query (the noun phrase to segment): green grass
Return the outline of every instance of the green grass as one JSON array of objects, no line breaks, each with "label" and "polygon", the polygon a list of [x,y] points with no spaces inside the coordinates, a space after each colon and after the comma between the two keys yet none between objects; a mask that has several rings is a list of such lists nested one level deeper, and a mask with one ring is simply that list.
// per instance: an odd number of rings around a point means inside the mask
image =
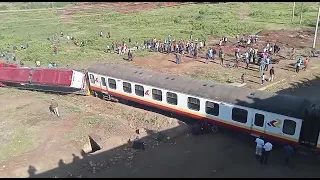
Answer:
[{"label": "green grass", "polygon": [[82,109],[74,105],[70,105],[72,104],[68,105],[65,105],[65,107],[63,107],[69,111],[69,112],[74,113],[79,113],[83,112]]},{"label": "green grass", "polygon": [[0,150],[0,160],[4,160],[15,155],[23,153],[32,148],[33,143],[32,138],[31,138],[29,133],[28,133],[22,128],[17,131],[19,132],[15,132],[13,137],[7,141],[10,143],[5,144]]},{"label": "green grass", "polygon": [[[103,53],[103,51],[107,45],[116,40],[121,42],[123,38],[130,47],[136,42],[142,44],[143,40],[153,38],[163,39],[170,34],[176,39],[188,39],[192,32],[194,38],[207,39],[213,36],[227,35],[232,36],[236,34],[253,33],[266,28],[273,28],[310,27],[314,26],[317,14],[317,8],[316,3],[310,2],[304,3],[303,13],[303,22],[301,26],[298,24],[299,20],[300,4],[296,2],[296,14],[294,24],[291,24],[292,3],[279,2],[277,3],[263,2],[245,3],[231,2],[233,3],[215,4],[195,4],[166,8],[157,8],[153,10],[131,14],[122,14],[103,10],[98,8],[83,12],[74,13],[72,19],[67,22],[61,17],[62,9],[50,9],[43,11],[1,11],[0,16],[1,29],[0,36],[0,49],[8,49],[12,50],[13,45],[18,45],[29,42],[29,49],[16,52],[18,60],[22,60],[28,65],[33,65],[36,60],[40,60],[45,65],[53,61],[58,63],[58,65],[74,65],[89,64],[98,60],[118,62],[123,58],[117,55]],[[65,39],[60,37],[60,31],[63,31],[65,35],[74,35],[79,41],[84,40],[86,45],[84,48],[76,47],[71,43],[67,43]],[[60,7],[67,4],[61,4],[48,5],[33,3],[29,4],[30,8],[51,7]],[[111,39],[97,37],[101,29],[105,34],[111,30]],[[135,56],[145,56],[151,54],[148,52],[136,52]],[[55,44],[58,48],[58,55],[53,55],[52,48]],[[21,9],[26,3],[15,4],[16,9]],[[55,33],[58,37],[54,40],[48,41],[48,37],[53,38]],[[132,40],[131,44],[127,43],[129,36]],[[244,12],[245,15],[239,15]]]},{"label": "green grass", "polygon": [[96,125],[102,121],[103,119],[99,117],[87,117],[81,120],[81,124],[87,127],[92,127]]},{"label": "green grass", "polygon": [[1,3],[0,7],[0,11],[3,10],[20,10],[33,9],[37,9],[54,8],[60,8],[69,5],[73,5],[76,3],[74,2],[16,2],[12,3]]}]

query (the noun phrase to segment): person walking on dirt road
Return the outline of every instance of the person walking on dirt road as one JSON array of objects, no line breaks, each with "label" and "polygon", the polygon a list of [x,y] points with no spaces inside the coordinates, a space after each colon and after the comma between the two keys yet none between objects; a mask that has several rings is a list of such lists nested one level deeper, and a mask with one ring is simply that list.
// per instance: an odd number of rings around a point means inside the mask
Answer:
[{"label": "person walking on dirt road", "polygon": [[273,82],[275,73],[274,71],[274,67],[272,67],[269,72],[270,72],[270,81]]},{"label": "person walking on dirt road", "polygon": [[241,79],[243,85],[245,82],[245,74],[244,72],[241,76]]},{"label": "person walking on dirt road", "polygon": [[176,64],[180,64],[181,62],[181,55],[178,53],[174,54],[176,55]]},{"label": "person walking on dirt road", "polygon": [[307,56],[306,59],[304,61],[304,69],[303,67],[304,71],[308,68],[307,67],[309,62],[309,58]]},{"label": "person walking on dirt road", "polygon": [[133,61],[133,55],[130,49],[129,48],[128,55],[128,61]]},{"label": "person walking on dirt road", "polygon": [[270,70],[268,69],[270,62],[270,56],[267,56],[265,60],[265,65],[264,70],[266,71]]},{"label": "person walking on dirt road", "polygon": [[265,73],[263,73],[261,77],[261,85],[264,85],[265,79]]},{"label": "person walking on dirt road", "polygon": [[250,68],[249,67],[249,62],[250,64],[249,59],[249,54],[246,50],[245,55],[245,57],[246,69]]},{"label": "person walking on dirt road", "polygon": [[208,64],[209,62],[210,56],[208,51],[206,54],[206,58],[205,63]]},{"label": "person walking on dirt road", "polygon": [[259,61],[259,73],[262,75],[265,65],[265,61],[266,60],[262,59]]},{"label": "person walking on dirt road", "polygon": [[58,108],[58,104],[57,101],[53,100],[55,99],[53,97],[51,100],[50,110],[51,109],[56,116],[57,114],[57,117],[61,117],[60,116]]},{"label": "person walking on dirt road", "polygon": [[238,46],[236,46],[235,51],[235,58],[236,60],[239,59],[240,55],[240,50]]},{"label": "person walking on dirt road", "polygon": [[224,57],[225,56],[224,53],[220,47],[219,55],[220,61],[220,65],[222,65],[223,67]]},{"label": "person walking on dirt road", "polygon": [[296,72],[299,73],[300,67],[302,63],[302,58],[300,57],[296,63]]}]

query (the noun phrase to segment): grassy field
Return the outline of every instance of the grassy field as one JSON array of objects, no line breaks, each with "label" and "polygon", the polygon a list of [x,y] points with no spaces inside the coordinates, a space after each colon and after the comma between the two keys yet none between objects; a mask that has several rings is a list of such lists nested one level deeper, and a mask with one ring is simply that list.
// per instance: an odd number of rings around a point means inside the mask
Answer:
[{"label": "grassy field", "polygon": [[16,2],[12,3],[0,3],[0,11],[11,10],[22,10],[37,9],[54,8],[60,8],[69,5],[73,5],[76,3],[74,2]]},{"label": "grassy field", "polygon": [[[122,43],[123,37],[127,44],[129,36],[132,40],[132,45],[136,42],[141,44],[143,40],[155,37],[162,39],[169,34],[178,39],[188,39],[192,32],[194,38],[205,39],[214,36],[228,35],[233,36],[239,33],[254,33],[260,30],[268,28],[311,27],[315,24],[317,13],[317,8],[316,3],[309,2],[304,4],[302,25],[299,25],[300,2],[296,6],[296,15],[294,24],[291,24],[292,3],[279,2],[279,3],[260,2],[248,3],[241,3],[233,2],[222,4],[194,4],[168,8],[159,8],[149,11],[141,12],[133,14],[122,14],[97,8],[89,11],[83,11],[72,15],[72,20],[67,22],[63,18],[61,9],[48,9],[44,11],[10,11],[10,9],[31,9],[36,8],[59,7],[66,5],[70,5],[73,3],[49,3],[49,5],[44,3],[17,3],[11,6],[8,11],[1,11],[0,18],[1,25],[0,42],[0,48],[4,50],[8,49],[12,51],[12,46],[29,43],[29,49],[16,52],[17,60],[23,60],[26,64],[33,65],[36,60],[40,60],[44,64],[54,61],[60,65],[84,64],[98,60],[111,61],[121,60],[120,56],[107,54],[103,52],[106,46],[111,44],[111,42],[117,40]],[[60,31],[63,31],[65,35],[73,35],[80,41],[85,40],[85,47],[80,48],[73,45],[73,43],[67,43],[65,38],[60,38]],[[98,35],[100,31],[106,32],[111,31],[111,39],[101,38]],[[58,55],[53,55],[52,49],[55,44],[58,48]],[[139,52],[135,55],[146,55],[149,53],[143,52]],[[52,40],[46,40],[49,36]],[[57,38],[53,38],[56,33]],[[12,52],[8,55],[12,57]]]}]

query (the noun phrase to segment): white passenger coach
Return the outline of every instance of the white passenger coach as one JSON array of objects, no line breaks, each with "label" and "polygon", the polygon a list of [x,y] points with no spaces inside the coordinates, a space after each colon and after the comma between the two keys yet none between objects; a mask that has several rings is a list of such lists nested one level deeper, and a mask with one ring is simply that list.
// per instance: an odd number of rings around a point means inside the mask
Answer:
[{"label": "white passenger coach", "polygon": [[278,142],[295,145],[306,145],[315,149],[320,150],[319,128],[309,128],[314,126],[317,121],[314,119],[306,117],[307,108],[311,106],[311,102],[305,98],[287,95],[282,95],[222,84],[210,81],[198,80],[182,76],[171,75],[129,66],[114,64],[96,64],[88,69],[88,73],[90,84],[90,90],[95,94],[102,94],[139,103],[171,112],[183,115],[199,120],[207,121],[219,127],[224,126],[249,133],[254,136],[261,135],[272,142]]}]

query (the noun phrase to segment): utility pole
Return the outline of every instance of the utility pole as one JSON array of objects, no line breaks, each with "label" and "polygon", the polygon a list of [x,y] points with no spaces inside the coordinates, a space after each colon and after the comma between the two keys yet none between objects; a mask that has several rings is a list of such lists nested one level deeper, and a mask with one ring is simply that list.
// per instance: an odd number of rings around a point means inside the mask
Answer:
[{"label": "utility pole", "polygon": [[300,19],[299,25],[300,23],[300,26],[302,22],[302,18],[303,8],[303,3],[302,1],[301,6]]},{"label": "utility pole", "polygon": [[292,24],[294,20],[294,16],[295,6],[295,2],[293,2],[292,16],[292,20],[291,22]]},{"label": "utility pole", "polygon": [[319,23],[320,11],[320,4],[319,2],[318,13],[317,19],[315,32],[313,44],[312,48],[314,49],[316,45],[316,41],[318,30]]}]

